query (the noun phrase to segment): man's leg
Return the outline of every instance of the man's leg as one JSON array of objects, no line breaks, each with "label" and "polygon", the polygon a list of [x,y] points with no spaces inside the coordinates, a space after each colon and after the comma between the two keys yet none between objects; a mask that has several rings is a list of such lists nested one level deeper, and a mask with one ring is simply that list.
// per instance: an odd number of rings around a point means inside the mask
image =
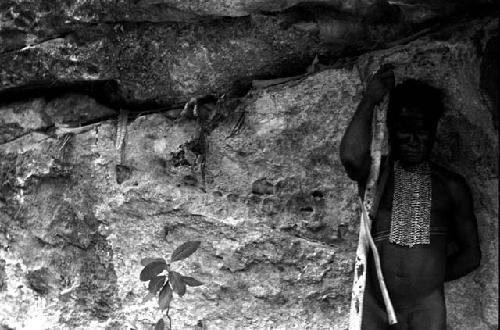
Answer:
[{"label": "man's leg", "polygon": [[369,290],[365,290],[363,305],[363,310],[362,323],[361,330],[389,330],[388,320],[386,312],[384,306],[379,303],[372,295]]},{"label": "man's leg", "polygon": [[374,286],[379,286],[378,282],[373,284],[373,277],[372,280],[367,280],[367,282],[364,299],[363,308],[362,330],[409,330],[408,323],[408,308],[396,308],[399,306],[394,306],[398,323],[389,326],[387,313],[380,290],[375,289]]},{"label": "man's leg", "polygon": [[446,330],[446,311],[444,295],[444,291],[440,289],[437,290],[429,296],[423,299],[410,313],[408,318],[410,330],[419,330],[423,329],[428,330]]}]

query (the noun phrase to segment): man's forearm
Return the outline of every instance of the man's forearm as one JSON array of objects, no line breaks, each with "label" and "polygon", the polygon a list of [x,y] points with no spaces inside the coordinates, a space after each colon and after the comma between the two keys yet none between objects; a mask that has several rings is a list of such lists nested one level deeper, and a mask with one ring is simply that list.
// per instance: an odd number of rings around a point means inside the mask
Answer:
[{"label": "man's forearm", "polygon": [[363,98],[358,106],[354,115],[343,137],[340,147],[340,155],[341,161],[351,179],[355,180],[361,183],[367,178],[371,164],[370,153],[370,149],[372,134],[372,122],[374,106],[379,103],[388,92],[394,87],[395,79],[392,65],[385,64],[371,77],[366,86]]},{"label": "man's forearm", "polygon": [[369,162],[370,152],[370,147],[372,135],[372,125],[373,111],[375,104],[369,97],[364,97],[358,106],[354,115],[342,139],[340,147],[340,154],[341,160],[347,170],[358,172],[363,170],[364,167],[369,168],[368,160]]}]

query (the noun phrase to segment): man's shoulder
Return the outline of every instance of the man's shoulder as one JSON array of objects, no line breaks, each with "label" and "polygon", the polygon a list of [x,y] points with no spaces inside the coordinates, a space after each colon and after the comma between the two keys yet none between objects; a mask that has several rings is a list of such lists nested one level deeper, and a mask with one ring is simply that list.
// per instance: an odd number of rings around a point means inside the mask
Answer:
[{"label": "man's shoulder", "polygon": [[469,187],[464,176],[450,170],[440,165],[431,162],[431,169],[433,174],[436,178],[444,183],[447,187],[449,191],[452,196],[461,196],[469,194]]},{"label": "man's shoulder", "polygon": [[465,178],[461,175],[441,165],[431,162],[430,161],[430,166],[433,174],[436,175],[441,178],[447,182],[452,183],[463,183],[465,182]]}]

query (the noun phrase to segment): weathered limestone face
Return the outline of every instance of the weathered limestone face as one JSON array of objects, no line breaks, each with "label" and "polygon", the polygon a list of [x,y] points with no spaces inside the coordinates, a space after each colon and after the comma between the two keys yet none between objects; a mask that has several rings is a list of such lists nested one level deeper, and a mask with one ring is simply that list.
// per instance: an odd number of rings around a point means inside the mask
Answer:
[{"label": "weathered limestone face", "polygon": [[[498,127],[494,125],[490,95],[481,88],[483,55],[498,26],[497,18],[471,21],[400,46],[348,59],[338,65],[281,85],[250,91],[236,109],[217,108],[209,123],[186,119],[174,120],[165,113],[132,116],[128,123],[122,149],[117,148],[119,120],[109,118],[117,113],[86,96],[68,95],[49,100],[38,98],[0,106],[0,182],[0,326],[11,329],[150,329],[159,316],[156,301],[142,302],[148,289],[139,279],[141,257],[167,257],[182,241],[202,240],[201,248],[191,257],[172,266],[175,270],[205,282],[201,287],[190,288],[184,297],[174,296],[170,313],[174,329],[346,329],[347,325],[359,215],[356,185],[346,177],[338,157],[339,141],[362,95],[364,82],[382,63],[393,62],[398,80],[417,77],[445,91],[446,113],[440,125],[435,160],[464,176],[472,190],[479,227],[483,257],[480,269],[446,287],[449,328],[454,329],[489,329],[497,327],[498,287]],[[63,125],[81,121],[87,125],[70,130]],[[151,68],[138,70],[152,75]]]},{"label": "weathered limestone face", "polygon": [[130,105],[147,102],[168,106],[209,94],[219,96],[226,94],[245,95],[254,79],[289,76],[305,72],[305,68],[317,55],[327,62],[346,54],[357,54],[382,47],[414,33],[438,20],[454,14],[460,16],[479,7],[491,5],[492,0],[460,1],[399,1],[391,4],[385,1],[361,0],[284,1],[240,0],[181,1],[177,0],[63,0],[4,0],[0,6],[0,63],[9,65],[0,65],[0,92],[21,87],[56,86],[78,82],[112,81],[116,86],[105,92],[108,103]]}]

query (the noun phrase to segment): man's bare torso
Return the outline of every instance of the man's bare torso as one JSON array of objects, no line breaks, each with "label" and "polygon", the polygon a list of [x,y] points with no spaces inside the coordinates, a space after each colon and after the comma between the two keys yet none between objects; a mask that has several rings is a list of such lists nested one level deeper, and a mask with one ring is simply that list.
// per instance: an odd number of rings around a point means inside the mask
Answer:
[{"label": "man's bare torso", "polygon": [[[394,177],[392,168],[381,199],[376,217],[372,225],[372,233],[380,255],[382,270],[390,296],[396,308],[409,306],[428,296],[438,290],[442,290],[445,279],[447,246],[449,235],[449,225],[448,220],[452,211],[453,200],[449,190],[448,182],[454,174],[432,164],[431,167],[432,200],[431,205],[431,221],[430,226],[431,236],[429,245],[417,245],[410,248],[389,242],[389,236],[391,221],[392,201],[394,189]],[[368,274],[375,296],[380,298],[380,293],[378,289],[378,282],[373,263],[373,258],[369,258]]]}]

